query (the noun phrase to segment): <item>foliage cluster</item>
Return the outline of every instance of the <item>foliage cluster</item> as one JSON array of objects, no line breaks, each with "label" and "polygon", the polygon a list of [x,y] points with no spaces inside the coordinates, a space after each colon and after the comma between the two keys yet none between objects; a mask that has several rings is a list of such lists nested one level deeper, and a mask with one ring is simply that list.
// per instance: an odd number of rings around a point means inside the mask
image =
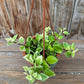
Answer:
[{"label": "foliage cluster", "polygon": [[75,54],[78,50],[79,49],[75,49],[75,44],[73,43],[70,45],[67,43],[66,42],[60,43],[58,40],[63,39],[64,35],[68,35],[69,34],[66,30],[66,28],[60,29],[62,28],[58,27],[60,32],[58,33],[54,32],[57,40],[56,41],[55,38],[53,35],[53,33],[50,27],[46,27],[45,30],[45,57],[46,57],[44,61],[43,58],[43,32],[42,34],[38,34],[38,32],[35,36],[35,38],[32,38],[30,35],[27,39],[25,43],[25,39],[21,36],[18,40],[17,37],[19,35],[15,35],[13,38],[9,37],[11,38],[6,38],[6,39],[8,43],[7,45],[11,45],[11,44],[15,43],[20,45],[20,49],[21,51],[25,51],[26,53],[26,54],[23,58],[27,61],[31,63],[32,65],[31,67],[25,66],[23,66],[24,72],[25,70],[24,74],[26,75],[26,79],[31,83],[34,83],[36,79],[37,80],[45,81],[50,77],[55,76],[55,74],[51,68],[50,64],[51,65],[57,63],[59,60],[56,55],[57,53],[62,54],[60,53],[64,53],[66,57],[71,57],[71,55],[73,59],[75,55]]}]

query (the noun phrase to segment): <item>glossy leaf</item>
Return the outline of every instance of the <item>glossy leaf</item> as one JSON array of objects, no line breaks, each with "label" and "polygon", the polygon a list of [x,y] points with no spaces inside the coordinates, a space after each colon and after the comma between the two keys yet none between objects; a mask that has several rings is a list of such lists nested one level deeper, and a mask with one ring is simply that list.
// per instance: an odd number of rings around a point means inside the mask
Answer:
[{"label": "glossy leaf", "polygon": [[36,34],[36,40],[39,41],[42,39],[42,35],[38,34]]},{"label": "glossy leaf", "polygon": [[8,46],[14,44],[12,42],[8,42],[7,45]]},{"label": "glossy leaf", "polygon": [[42,81],[45,81],[49,78],[46,74],[42,73],[40,74],[42,78]]},{"label": "glossy leaf", "polygon": [[32,63],[34,62],[34,60],[32,54],[28,54],[23,57],[23,58],[28,61]]},{"label": "glossy leaf", "polygon": [[44,48],[38,47],[36,50],[36,51],[41,52],[43,49]]},{"label": "glossy leaf", "polygon": [[61,35],[57,38],[59,39],[63,39],[63,35]]},{"label": "glossy leaf", "polygon": [[55,31],[55,36],[58,37],[59,36]]},{"label": "glossy leaf", "polygon": [[30,83],[34,83],[35,81],[35,80],[31,75],[27,75],[26,78]]},{"label": "glossy leaf", "polygon": [[43,65],[44,69],[49,69],[49,65],[47,64],[45,60],[43,60]]},{"label": "glossy leaf", "polygon": [[18,35],[16,35],[12,38],[15,40],[17,39]]},{"label": "glossy leaf", "polygon": [[29,42],[33,39],[31,38],[33,37],[29,36],[26,41]]},{"label": "glossy leaf", "polygon": [[34,72],[34,70],[29,70],[29,74],[32,75]]},{"label": "glossy leaf", "polygon": [[65,50],[70,50],[70,45],[68,43],[64,42],[63,41],[63,46]]},{"label": "glossy leaf", "polygon": [[42,80],[42,78],[40,74],[37,74],[36,80],[37,79],[38,80]]},{"label": "glossy leaf", "polygon": [[20,46],[20,50],[22,51],[26,51],[25,46]]},{"label": "glossy leaf", "polygon": [[59,45],[61,46],[58,45],[54,46],[54,49],[56,53],[62,53],[63,51],[63,49],[61,45]]},{"label": "glossy leaf", "polygon": [[28,66],[23,66],[24,71],[27,72],[28,70]]},{"label": "glossy leaf", "polygon": [[6,38],[6,40],[8,43],[11,39],[12,38]]},{"label": "glossy leaf", "polygon": [[52,29],[50,27],[46,27],[45,30],[46,32],[50,32],[48,31]]},{"label": "glossy leaf", "polygon": [[25,41],[23,37],[21,36],[19,39],[19,43],[24,43],[24,41]]},{"label": "glossy leaf", "polygon": [[52,70],[48,69],[44,71],[45,74],[50,77],[53,76],[55,76],[55,74]]},{"label": "glossy leaf", "polygon": [[66,35],[68,35],[70,34],[66,31],[62,32]]},{"label": "glossy leaf", "polygon": [[54,36],[50,35],[49,38],[49,39],[52,43],[53,40],[54,42],[55,40]]},{"label": "glossy leaf", "polygon": [[35,64],[41,65],[43,61],[43,57],[42,56],[38,56],[35,61],[37,63]]},{"label": "glossy leaf", "polygon": [[58,27],[58,28],[62,33],[62,28]]},{"label": "glossy leaf", "polygon": [[35,45],[37,42],[37,40],[36,39],[32,39],[32,40]]},{"label": "glossy leaf", "polygon": [[77,48],[76,50],[72,51],[72,58],[74,58],[75,54],[78,50]]},{"label": "glossy leaf", "polygon": [[70,50],[66,52],[65,53],[66,58],[67,57],[71,57],[72,53]]},{"label": "glossy leaf", "polygon": [[39,72],[43,71],[43,66],[40,65],[35,67],[35,72],[41,73]]},{"label": "glossy leaf", "polygon": [[71,48],[73,51],[75,49],[75,45],[76,44],[72,43]]},{"label": "glossy leaf", "polygon": [[49,64],[53,64],[59,61],[58,60],[56,57],[52,56],[48,56],[46,59],[46,60]]},{"label": "glossy leaf", "polygon": [[38,74],[37,73],[36,71],[34,74],[33,72],[33,77],[36,78]]},{"label": "glossy leaf", "polygon": [[50,45],[48,45],[48,49],[51,51],[54,51],[54,48]]},{"label": "glossy leaf", "polygon": [[72,58],[74,58],[75,54],[75,52],[72,52]]}]

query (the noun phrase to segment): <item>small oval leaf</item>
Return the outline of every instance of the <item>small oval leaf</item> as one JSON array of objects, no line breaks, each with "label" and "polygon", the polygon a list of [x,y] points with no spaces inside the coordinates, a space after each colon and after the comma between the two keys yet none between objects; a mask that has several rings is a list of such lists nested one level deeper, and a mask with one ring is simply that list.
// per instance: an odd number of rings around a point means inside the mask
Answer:
[{"label": "small oval leaf", "polygon": [[46,60],[49,64],[53,64],[59,61],[58,60],[56,57],[52,56],[48,56]]},{"label": "small oval leaf", "polygon": [[37,63],[35,64],[41,65],[43,61],[43,57],[42,56],[38,56],[35,61]]}]

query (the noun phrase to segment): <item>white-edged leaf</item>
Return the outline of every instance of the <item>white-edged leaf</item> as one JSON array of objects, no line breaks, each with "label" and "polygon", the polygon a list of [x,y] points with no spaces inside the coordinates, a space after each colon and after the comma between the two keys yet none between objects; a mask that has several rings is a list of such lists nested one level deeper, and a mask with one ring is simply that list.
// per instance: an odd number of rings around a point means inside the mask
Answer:
[{"label": "white-edged leaf", "polygon": [[35,62],[37,63],[35,64],[41,65],[43,62],[43,57],[41,56],[37,56]]},{"label": "white-edged leaf", "polygon": [[18,35],[14,35],[13,38],[15,41],[17,39]]},{"label": "white-edged leaf", "polygon": [[43,73],[40,74],[42,78],[42,81],[45,81],[50,77]]},{"label": "white-edged leaf", "polygon": [[19,39],[19,43],[24,43],[24,41],[25,41],[23,37],[21,36]]}]

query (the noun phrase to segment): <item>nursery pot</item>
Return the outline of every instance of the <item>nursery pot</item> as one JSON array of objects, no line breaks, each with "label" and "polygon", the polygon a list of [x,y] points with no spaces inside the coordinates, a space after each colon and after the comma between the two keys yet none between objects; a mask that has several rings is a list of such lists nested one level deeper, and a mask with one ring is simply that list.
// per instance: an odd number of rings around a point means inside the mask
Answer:
[{"label": "nursery pot", "polygon": [[[50,64],[50,68],[54,68],[55,67],[57,63],[53,64]],[[59,58],[60,54],[58,52],[56,55],[59,60]],[[26,54],[25,50],[23,53],[23,56],[27,55]],[[32,64],[31,63],[27,61],[29,64],[34,65]],[[32,38],[35,38],[35,36],[32,36]]]}]

